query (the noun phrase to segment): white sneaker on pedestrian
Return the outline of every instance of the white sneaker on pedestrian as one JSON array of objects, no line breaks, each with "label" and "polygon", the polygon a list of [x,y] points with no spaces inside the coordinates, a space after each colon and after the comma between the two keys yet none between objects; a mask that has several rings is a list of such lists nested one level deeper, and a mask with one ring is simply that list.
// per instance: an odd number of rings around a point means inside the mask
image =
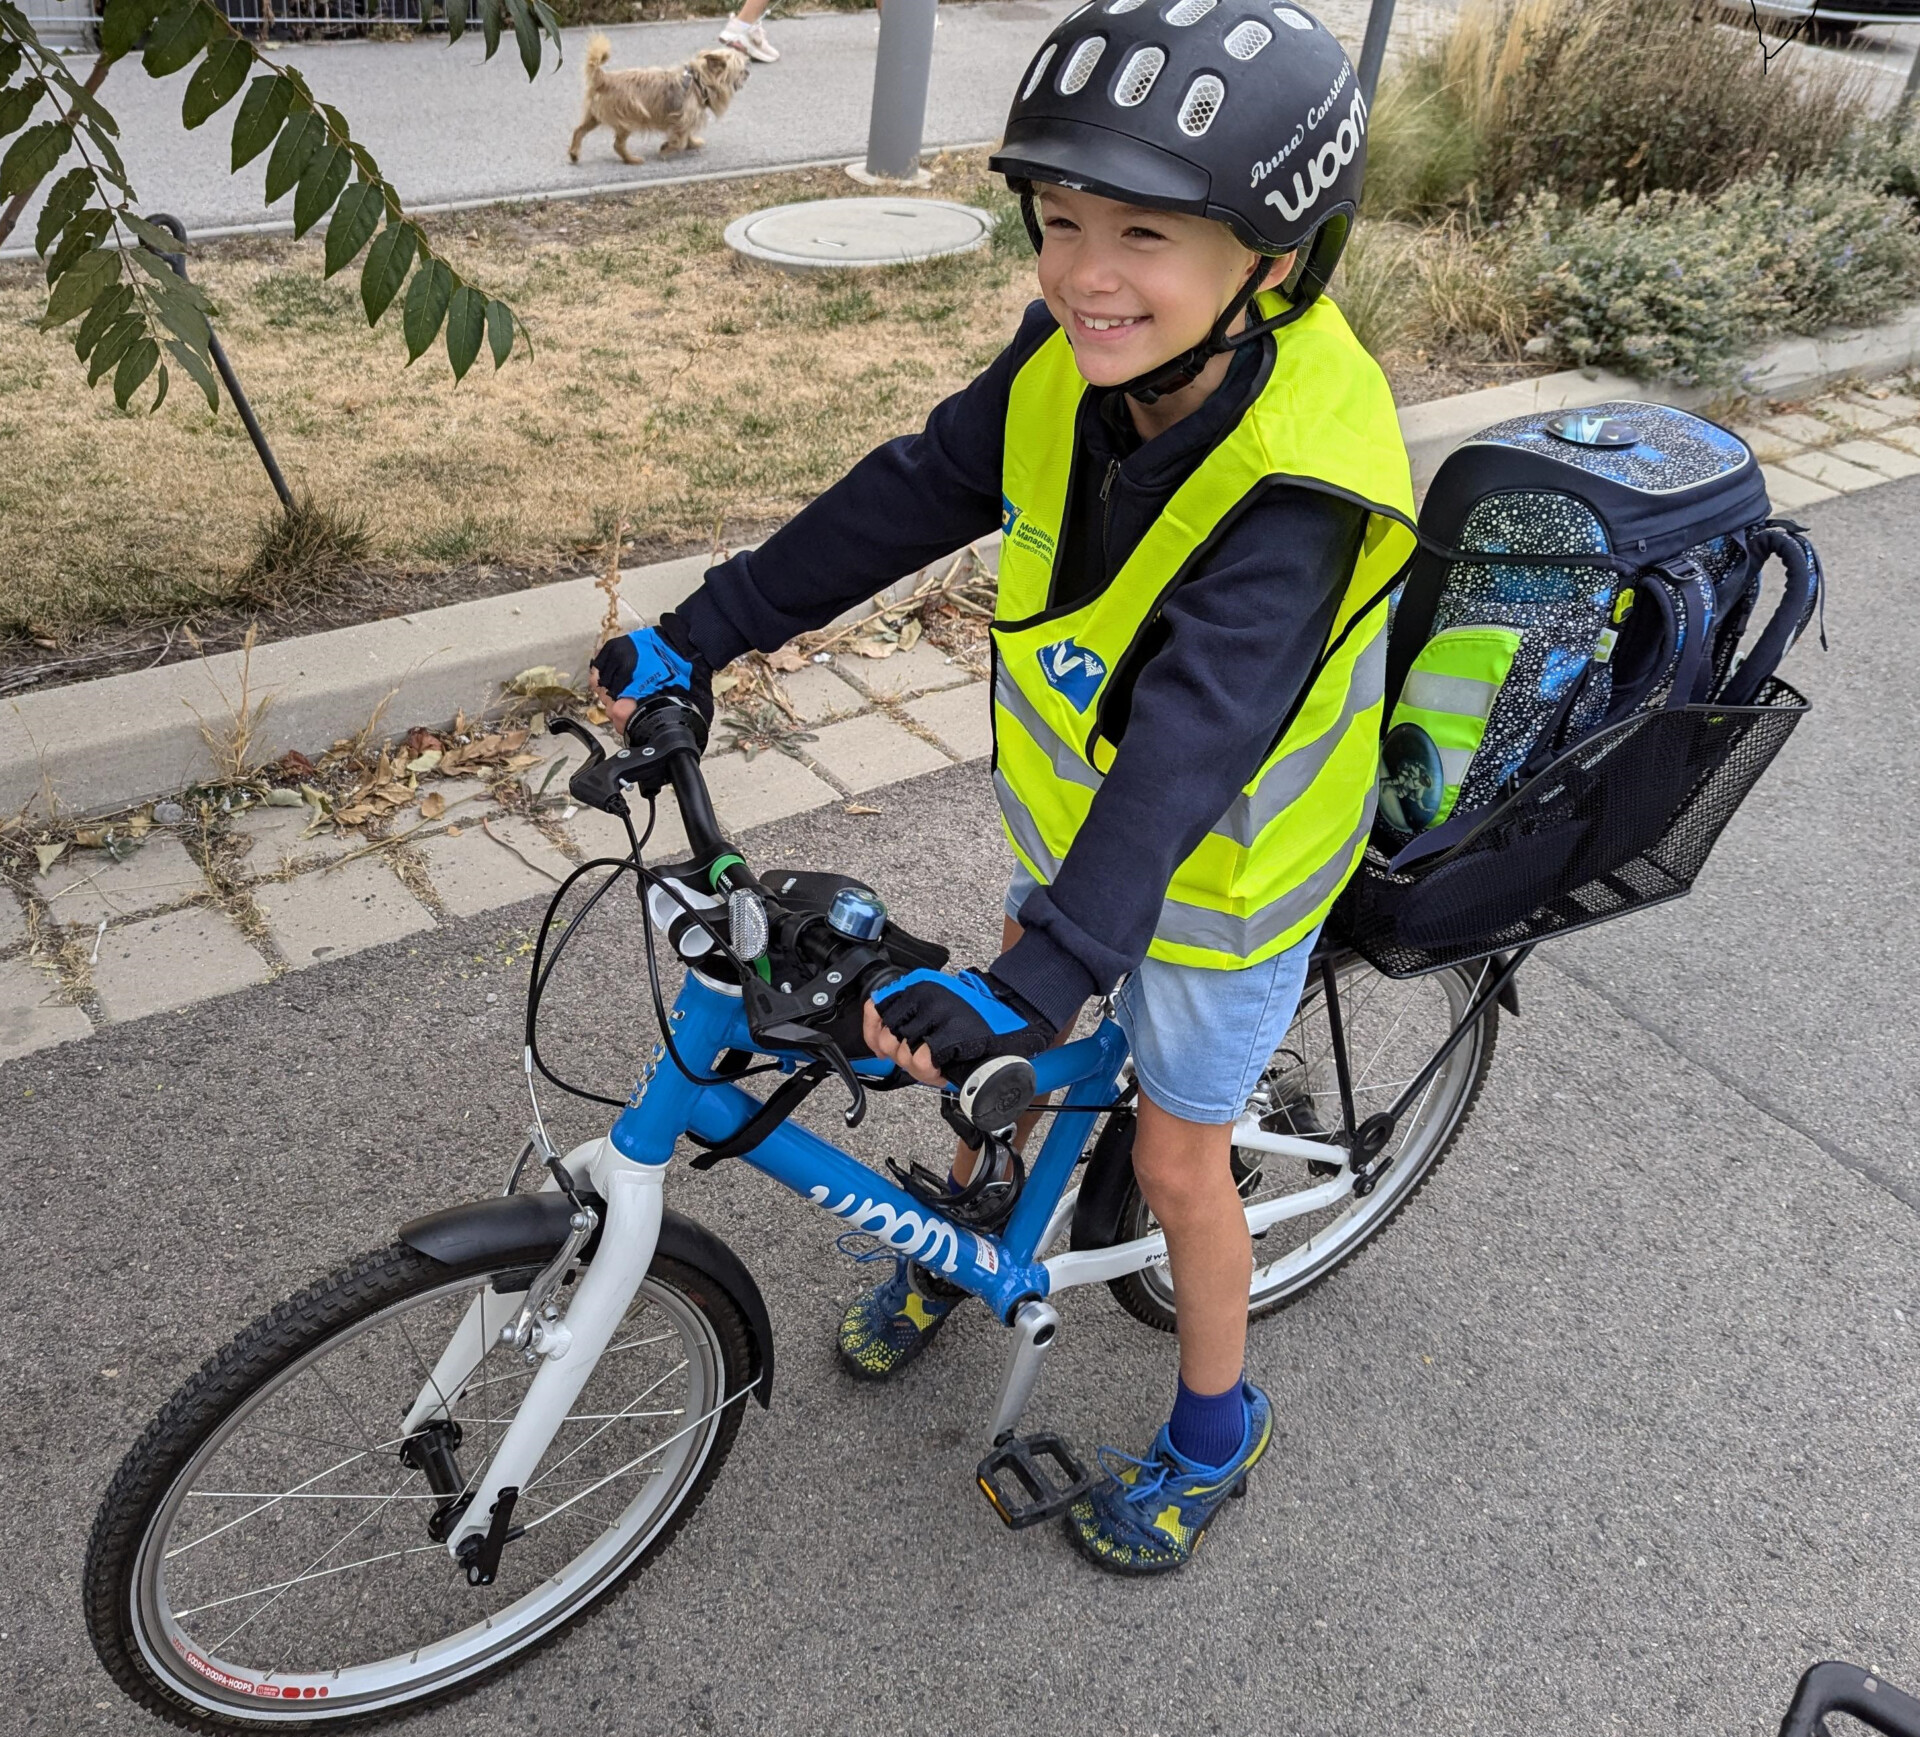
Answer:
[{"label": "white sneaker on pedestrian", "polygon": [[736,16],[731,15],[719,34],[719,40],[725,45],[739,50],[757,62],[770,63],[780,60],[780,54],[769,42],[763,28],[758,22],[744,23]]}]

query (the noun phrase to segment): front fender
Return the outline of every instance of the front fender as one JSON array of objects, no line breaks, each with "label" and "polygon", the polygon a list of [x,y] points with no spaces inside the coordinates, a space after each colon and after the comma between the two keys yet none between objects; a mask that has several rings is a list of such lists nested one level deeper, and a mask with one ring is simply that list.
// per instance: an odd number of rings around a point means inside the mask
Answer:
[{"label": "front fender", "polygon": [[[404,1224],[397,1234],[407,1246],[449,1267],[462,1268],[493,1262],[543,1264],[555,1254],[566,1237],[572,1208],[564,1194],[552,1189],[480,1200],[446,1208]],[[698,1222],[671,1210],[663,1213],[657,1251],[705,1275],[724,1291],[745,1317],[750,1330],[755,1397],[764,1408],[769,1406],[774,1372],[774,1349],[769,1314],[756,1281],[731,1248]],[[590,1191],[581,1197],[592,1204],[604,1223],[606,1205]],[[597,1230],[583,1252],[590,1260],[601,1234]]]}]

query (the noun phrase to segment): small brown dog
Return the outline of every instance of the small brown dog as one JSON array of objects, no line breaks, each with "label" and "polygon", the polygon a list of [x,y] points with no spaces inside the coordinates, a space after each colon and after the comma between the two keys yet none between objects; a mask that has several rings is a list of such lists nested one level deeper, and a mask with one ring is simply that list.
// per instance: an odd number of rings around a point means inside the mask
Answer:
[{"label": "small brown dog", "polygon": [[569,161],[578,162],[582,140],[599,125],[613,130],[615,152],[624,163],[638,163],[645,159],[628,154],[627,141],[633,132],[664,132],[659,155],[704,145],[696,131],[705,113],[719,119],[748,78],[749,62],[745,54],[730,48],[703,49],[681,68],[653,67],[606,70],[612,47],[606,36],[595,35],[586,49],[584,111],[569,147]]}]

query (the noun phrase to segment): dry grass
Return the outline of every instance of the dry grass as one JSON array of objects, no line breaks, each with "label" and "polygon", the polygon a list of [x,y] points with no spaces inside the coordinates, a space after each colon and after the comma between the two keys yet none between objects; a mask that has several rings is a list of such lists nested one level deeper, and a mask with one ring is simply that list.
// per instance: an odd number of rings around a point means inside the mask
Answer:
[{"label": "dry grass", "polygon": [[[533,331],[534,353],[455,385],[435,356],[407,370],[393,319],[369,335],[350,279],[321,280],[318,245],[277,239],[213,244],[197,250],[193,271],[218,304],[217,326],[289,478],[345,526],[365,525],[365,559],[394,572],[510,566],[535,572],[599,564],[621,519],[632,527],[624,558],[745,538],[789,516],[877,442],[908,429],[998,352],[1033,292],[1031,264],[1014,247],[875,274],[798,279],[740,261],[720,241],[730,217],[766,204],[851,191],[843,175],[828,170],[433,220],[459,267],[512,300]],[[64,336],[33,329],[43,289],[30,268],[0,267],[0,314],[13,336],[0,350],[0,524],[9,558],[0,586],[0,630],[62,644],[94,627],[296,601],[340,563],[295,570],[283,559],[289,540],[258,535],[274,499],[235,415],[176,392],[156,418],[124,414],[84,385]],[[1006,201],[974,157],[943,166],[937,190],[975,202]]]}]

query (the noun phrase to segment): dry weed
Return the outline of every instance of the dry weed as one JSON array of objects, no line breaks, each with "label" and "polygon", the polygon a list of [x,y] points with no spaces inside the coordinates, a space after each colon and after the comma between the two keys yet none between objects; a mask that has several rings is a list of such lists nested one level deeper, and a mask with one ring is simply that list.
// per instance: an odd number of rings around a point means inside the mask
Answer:
[{"label": "dry weed", "polygon": [[257,641],[257,630],[250,626],[244,640],[236,693],[231,695],[213,674],[211,661],[201,658],[208,679],[226,709],[226,716],[211,722],[189,702],[183,701],[194,715],[213,767],[212,783],[231,786],[247,782],[257,774],[256,746],[274,701],[271,692],[255,697],[252,690],[251,659]]}]

